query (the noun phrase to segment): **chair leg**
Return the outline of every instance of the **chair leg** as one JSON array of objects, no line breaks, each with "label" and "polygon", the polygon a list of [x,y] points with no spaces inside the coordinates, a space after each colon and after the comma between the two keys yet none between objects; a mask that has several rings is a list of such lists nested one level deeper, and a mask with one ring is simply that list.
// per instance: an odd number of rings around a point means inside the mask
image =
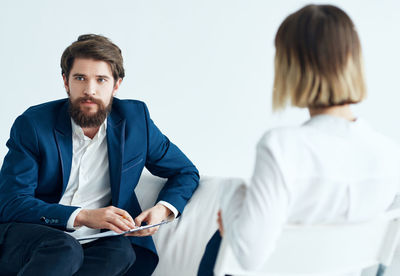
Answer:
[{"label": "chair leg", "polygon": [[378,266],[378,268],[376,276],[383,276],[385,272],[386,268],[387,267],[381,264]]}]

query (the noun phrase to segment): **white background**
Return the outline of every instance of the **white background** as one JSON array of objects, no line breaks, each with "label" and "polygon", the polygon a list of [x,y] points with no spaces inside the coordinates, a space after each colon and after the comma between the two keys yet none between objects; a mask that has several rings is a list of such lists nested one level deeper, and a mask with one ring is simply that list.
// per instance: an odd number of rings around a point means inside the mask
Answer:
[{"label": "white background", "polygon": [[[280,115],[271,114],[271,96],[273,76],[274,36],[279,25],[287,15],[310,2],[302,1],[203,0],[83,1],[0,1],[0,6],[0,159],[8,152],[5,144],[9,136],[9,130],[15,118],[31,105],[65,97],[59,64],[62,51],[81,34],[88,33],[102,34],[112,39],[122,50],[125,61],[126,77],[119,92],[119,98],[133,98],[145,101],[155,122],[165,134],[183,150],[198,167],[202,175],[250,177],[254,161],[255,144],[264,131],[274,126],[300,123],[308,117],[304,110],[289,109]],[[367,100],[354,108],[357,114],[367,120],[378,130],[400,142],[400,108],[399,68],[400,60],[400,1],[343,1],[323,1],[340,6],[351,16],[357,27],[363,46],[369,96]]]}]

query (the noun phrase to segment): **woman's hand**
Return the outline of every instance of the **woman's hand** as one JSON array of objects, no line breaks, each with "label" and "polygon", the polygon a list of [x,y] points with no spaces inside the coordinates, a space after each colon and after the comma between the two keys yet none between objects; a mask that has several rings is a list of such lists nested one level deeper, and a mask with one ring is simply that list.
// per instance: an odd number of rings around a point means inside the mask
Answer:
[{"label": "woman's hand", "polygon": [[218,227],[221,237],[224,235],[224,229],[222,219],[222,214],[220,209],[218,212],[217,224],[218,222]]}]

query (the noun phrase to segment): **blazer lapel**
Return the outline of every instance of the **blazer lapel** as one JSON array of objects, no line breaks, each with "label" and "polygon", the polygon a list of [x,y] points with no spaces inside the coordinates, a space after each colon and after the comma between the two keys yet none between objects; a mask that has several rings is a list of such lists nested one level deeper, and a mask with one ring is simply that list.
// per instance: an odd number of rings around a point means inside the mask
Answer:
[{"label": "blazer lapel", "polygon": [[60,110],[58,115],[57,122],[54,132],[58,150],[61,162],[62,178],[63,182],[62,193],[63,194],[67,186],[70,174],[72,161],[72,132],[71,121],[70,117],[68,113],[68,107],[69,103],[67,101]]},{"label": "blazer lapel", "polygon": [[123,152],[125,140],[124,138],[125,134],[125,127],[126,121],[119,116],[117,112],[112,111],[108,117],[107,122],[107,140],[108,152],[109,168],[110,180],[112,196],[112,203],[114,206],[118,206],[121,176],[122,162]]}]

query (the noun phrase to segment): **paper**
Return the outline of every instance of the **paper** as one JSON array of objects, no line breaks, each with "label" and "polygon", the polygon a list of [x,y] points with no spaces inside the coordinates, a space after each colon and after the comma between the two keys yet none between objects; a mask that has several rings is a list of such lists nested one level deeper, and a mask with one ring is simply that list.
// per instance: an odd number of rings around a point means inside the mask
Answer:
[{"label": "paper", "polygon": [[106,237],[117,236],[135,232],[146,229],[162,225],[167,223],[171,221],[169,221],[165,220],[157,224],[148,225],[142,226],[120,233],[119,233],[112,231],[108,231],[96,234],[85,236],[76,239],[79,241],[94,239],[96,239]]}]

